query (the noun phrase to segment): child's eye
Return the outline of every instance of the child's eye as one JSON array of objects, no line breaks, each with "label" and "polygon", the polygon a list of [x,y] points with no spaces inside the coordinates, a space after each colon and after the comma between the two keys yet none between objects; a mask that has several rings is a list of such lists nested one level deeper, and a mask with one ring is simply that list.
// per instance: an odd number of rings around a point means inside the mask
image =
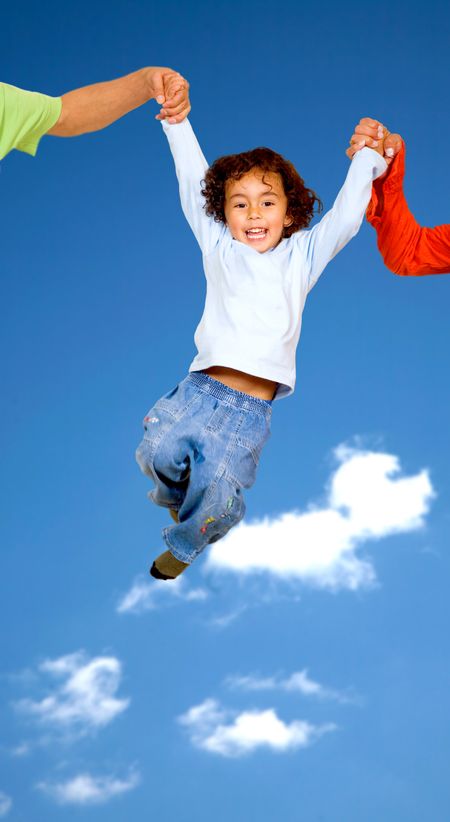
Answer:
[{"label": "child's eye", "polygon": [[265,206],[270,206],[274,205],[274,202],[272,201],[264,201],[263,204]]},{"label": "child's eye", "polygon": [[238,203],[233,207],[238,208],[245,208],[245,204],[243,203]]}]

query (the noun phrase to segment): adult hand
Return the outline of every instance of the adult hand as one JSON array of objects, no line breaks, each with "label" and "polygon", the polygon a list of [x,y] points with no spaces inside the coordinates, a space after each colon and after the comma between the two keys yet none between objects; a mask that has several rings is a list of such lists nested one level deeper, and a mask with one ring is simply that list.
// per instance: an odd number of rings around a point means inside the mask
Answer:
[{"label": "adult hand", "polygon": [[151,95],[162,107],[156,117],[156,119],[161,120],[167,119],[169,123],[174,123],[181,122],[189,113],[191,109],[189,98],[189,84],[185,78],[180,74],[168,68],[158,67],[152,67],[148,69],[148,78]]},{"label": "adult hand", "polygon": [[48,133],[58,136],[67,137],[103,129],[129,112],[155,98],[160,105],[164,107],[157,116],[159,120],[168,118],[170,122],[178,122],[185,118],[190,110],[188,91],[190,86],[181,75],[170,68],[160,67],[146,67],[130,74],[110,81],[98,83],[71,91],[61,96],[62,107],[59,119]]},{"label": "adult hand", "polygon": [[392,134],[378,121],[371,118],[362,118],[357,126],[350,140],[350,146],[346,151],[347,156],[352,159],[358,150],[366,146],[374,149],[384,157],[388,165],[392,162],[396,155],[400,151],[402,144],[402,139],[400,135],[396,134]]}]

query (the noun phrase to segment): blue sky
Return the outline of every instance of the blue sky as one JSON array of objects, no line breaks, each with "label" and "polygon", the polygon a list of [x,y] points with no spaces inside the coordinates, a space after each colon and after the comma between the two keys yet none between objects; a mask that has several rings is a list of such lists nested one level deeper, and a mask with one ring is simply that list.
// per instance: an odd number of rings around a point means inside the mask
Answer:
[{"label": "blue sky", "polygon": [[[163,589],[147,577],[147,566],[161,547],[160,532],[168,517],[146,501],[147,484],[133,460],[144,414],[157,398],[183,377],[194,353],[193,332],[201,314],[204,291],[200,254],[179,209],[173,164],[151,104],[99,134],[72,140],[45,138],[35,160],[15,152],[0,164],[2,231],[0,318],[2,404],[1,527],[0,816],[12,821],[156,819],[160,822],[298,821],[443,822],[449,818],[448,530],[450,525],[448,323],[450,277],[396,278],[384,269],[369,225],[330,265],[307,301],[298,356],[296,395],[276,405],[272,432],[254,489],[247,495],[247,525],[196,563],[178,586]],[[448,221],[448,51],[450,12],[444,2],[361,5],[283,3],[283,16],[272,3],[91,3],[10,6],[2,19],[2,80],[53,94],[153,64],[174,66],[191,80],[194,125],[207,158],[266,144],[286,155],[329,208],[347,172],[345,146],[360,116],[377,116],[407,140],[407,195],[415,215],[428,226]]]}]

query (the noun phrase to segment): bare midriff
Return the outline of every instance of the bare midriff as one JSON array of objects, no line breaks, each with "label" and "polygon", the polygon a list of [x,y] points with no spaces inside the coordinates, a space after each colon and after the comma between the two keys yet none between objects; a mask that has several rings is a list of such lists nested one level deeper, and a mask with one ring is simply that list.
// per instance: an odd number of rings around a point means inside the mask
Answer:
[{"label": "bare midriff", "polygon": [[251,396],[268,401],[272,400],[277,389],[278,383],[227,367],[217,366],[213,366],[204,370],[205,373],[229,387],[237,391],[242,392]]}]

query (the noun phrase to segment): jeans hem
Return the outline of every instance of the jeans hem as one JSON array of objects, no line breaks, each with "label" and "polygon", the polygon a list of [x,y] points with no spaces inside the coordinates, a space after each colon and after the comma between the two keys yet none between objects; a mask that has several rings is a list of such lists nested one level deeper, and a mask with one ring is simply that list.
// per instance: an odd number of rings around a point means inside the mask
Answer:
[{"label": "jeans hem", "polygon": [[182,555],[178,549],[173,545],[169,537],[170,529],[164,529],[162,533],[163,540],[164,540],[168,548],[175,558],[182,562],[187,564],[191,564],[195,558],[196,555],[188,557],[186,555]]}]

